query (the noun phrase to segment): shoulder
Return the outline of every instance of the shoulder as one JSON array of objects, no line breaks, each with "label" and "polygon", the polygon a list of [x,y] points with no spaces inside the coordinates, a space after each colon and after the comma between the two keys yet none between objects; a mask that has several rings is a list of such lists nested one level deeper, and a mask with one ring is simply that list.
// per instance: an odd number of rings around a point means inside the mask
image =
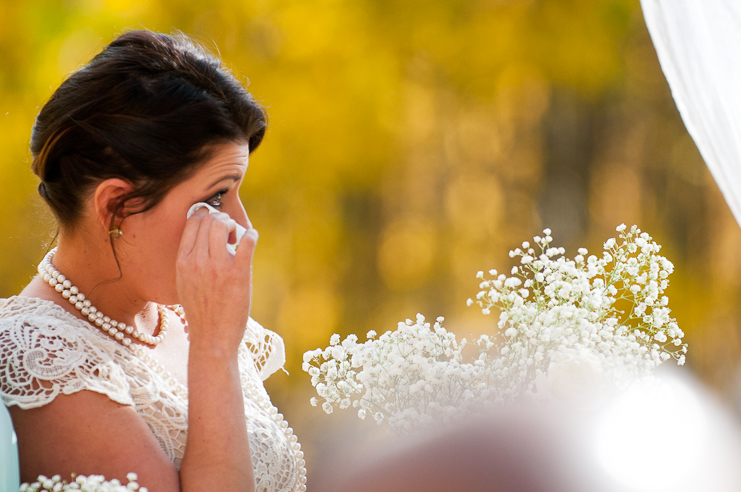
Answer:
[{"label": "shoulder", "polygon": [[127,382],[122,369],[115,361],[117,354],[110,351],[110,344],[82,321],[76,318],[51,301],[27,297],[12,297],[0,300],[0,395],[6,405],[17,405],[23,408],[33,408],[50,402],[59,394],[70,394],[85,389],[105,394],[118,403],[131,404]]},{"label": "shoulder", "polygon": [[60,395],[47,405],[27,412],[15,406],[10,408],[15,430],[18,436],[22,481],[33,481],[41,474],[48,476],[58,474],[68,480],[72,473],[87,475],[94,473],[121,480],[128,472],[135,471],[139,476],[139,482],[148,486],[153,490],[177,490],[177,471],[145,421],[129,406],[123,406],[98,393],[90,391],[80,391],[69,395]]},{"label": "shoulder", "polygon": [[8,323],[21,319],[44,318],[49,317],[60,318],[61,314],[65,312],[60,306],[50,301],[41,298],[20,296],[13,296],[8,298],[0,299],[0,329],[7,327]]},{"label": "shoulder", "polygon": [[52,302],[37,298],[18,296],[0,300],[0,353],[4,359],[15,356],[30,357],[30,353],[75,347],[81,344],[84,332],[74,329],[74,319],[60,307]]},{"label": "shoulder", "polygon": [[285,348],[283,340],[281,336],[274,332],[265,328],[252,318],[250,316],[243,340],[244,344],[244,348],[243,352],[251,358],[262,380],[266,379],[276,371],[283,368],[285,361]]},{"label": "shoulder", "polygon": [[28,353],[81,351],[87,348],[94,350],[95,344],[92,331],[85,326],[83,321],[76,318],[54,303],[43,299],[18,296],[0,300],[0,354],[4,357],[31,357]]}]

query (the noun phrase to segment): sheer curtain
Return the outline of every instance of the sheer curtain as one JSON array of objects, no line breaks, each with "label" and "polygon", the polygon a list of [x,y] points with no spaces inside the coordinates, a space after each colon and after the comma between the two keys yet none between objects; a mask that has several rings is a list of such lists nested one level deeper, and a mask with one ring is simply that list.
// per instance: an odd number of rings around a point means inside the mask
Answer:
[{"label": "sheer curtain", "polygon": [[641,0],[644,16],[662,68],[681,116],[736,219],[741,225],[741,0]]}]

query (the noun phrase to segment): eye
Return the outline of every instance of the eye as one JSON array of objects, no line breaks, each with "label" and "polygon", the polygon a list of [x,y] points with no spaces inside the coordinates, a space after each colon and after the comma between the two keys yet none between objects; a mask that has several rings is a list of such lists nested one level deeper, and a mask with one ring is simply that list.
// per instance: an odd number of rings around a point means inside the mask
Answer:
[{"label": "eye", "polygon": [[223,195],[227,193],[229,189],[222,189],[217,192],[211,197],[204,202],[213,207],[219,209],[222,205],[222,201]]}]

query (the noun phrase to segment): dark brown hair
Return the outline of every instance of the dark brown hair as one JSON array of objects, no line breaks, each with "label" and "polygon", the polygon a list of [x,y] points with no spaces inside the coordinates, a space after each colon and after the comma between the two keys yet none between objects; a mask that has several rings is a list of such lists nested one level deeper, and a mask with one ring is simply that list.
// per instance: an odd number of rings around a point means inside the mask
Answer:
[{"label": "dark brown hair", "polygon": [[264,110],[219,60],[182,34],[175,36],[135,29],[120,35],[86,65],[64,81],[37,115],[31,138],[32,170],[42,180],[37,189],[53,212],[62,228],[73,228],[80,216],[83,201],[100,181],[111,178],[122,178],[135,188],[118,203],[113,219],[129,200],[137,199],[137,214],[157,205],[171,188],[190,177],[207,158],[214,145],[231,141],[248,143],[250,152],[255,150],[263,138],[267,124]]}]

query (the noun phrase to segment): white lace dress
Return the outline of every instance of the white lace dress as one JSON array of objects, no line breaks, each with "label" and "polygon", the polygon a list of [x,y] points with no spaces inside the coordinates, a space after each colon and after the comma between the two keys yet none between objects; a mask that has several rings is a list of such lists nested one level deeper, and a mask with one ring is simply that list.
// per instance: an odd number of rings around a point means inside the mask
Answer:
[{"label": "white lace dress", "polygon": [[[34,298],[18,296],[0,300],[0,395],[5,405],[28,409],[43,406],[60,394],[68,395],[82,390],[94,391],[105,395],[117,403],[133,406],[147,424],[169,458],[179,468],[184,453],[187,433],[188,390],[139,346],[125,347],[90,324],[72,315],[53,302]],[[271,403],[262,382],[284,364],[285,353],[282,339],[250,318],[239,356],[245,411],[257,492],[305,491],[305,473],[303,453],[291,428]]]}]

